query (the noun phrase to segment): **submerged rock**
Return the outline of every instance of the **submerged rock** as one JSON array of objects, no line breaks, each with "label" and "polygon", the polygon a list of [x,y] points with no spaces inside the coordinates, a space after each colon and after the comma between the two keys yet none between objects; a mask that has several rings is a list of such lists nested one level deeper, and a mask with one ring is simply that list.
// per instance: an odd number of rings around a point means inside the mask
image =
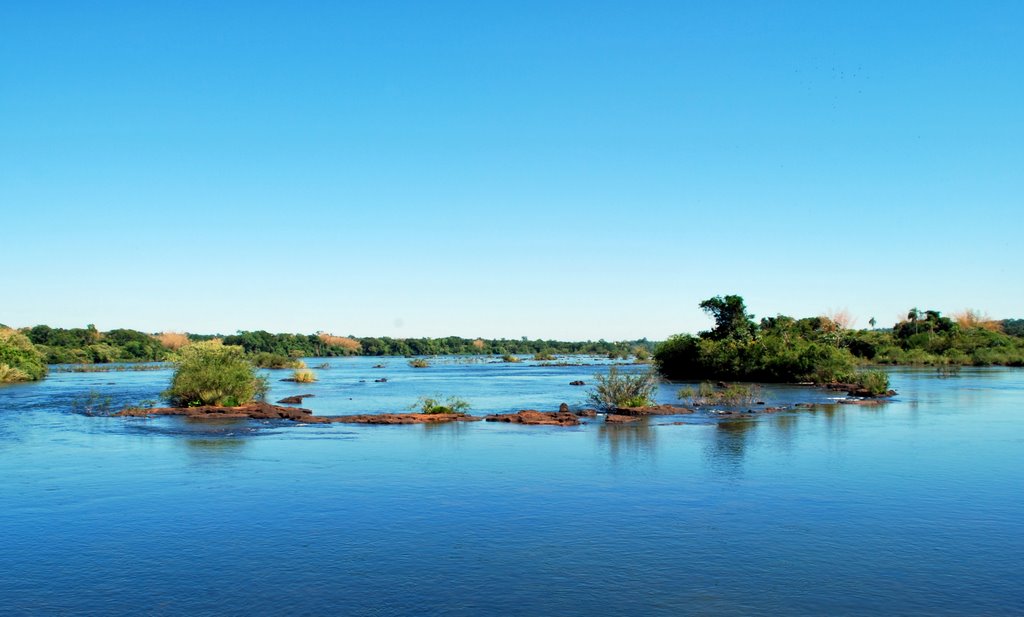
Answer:
[{"label": "submerged rock", "polygon": [[577,380],[569,383],[569,385],[574,386],[584,386],[587,384],[583,381],[581,380]]},{"label": "submerged rock", "polygon": [[840,391],[844,391],[850,396],[869,399],[882,398],[888,398],[897,395],[897,391],[890,389],[881,394],[874,394],[871,391],[856,384],[837,382],[826,384],[826,387],[831,390]]},{"label": "submerged rock", "polygon": [[316,395],[310,394],[300,394],[302,395],[288,396],[276,402],[279,404],[301,404],[304,398],[314,397]]},{"label": "submerged rock", "polygon": [[641,416],[636,416],[616,414],[607,414],[605,417],[605,424],[621,424],[641,421]]},{"label": "submerged rock", "polygon": [[631,407],[621,407],[614,410],[617,415],[632,416],[665,415],[681,415],[694,413],[693,409],[675,406],[666,404],[666,405]]}]

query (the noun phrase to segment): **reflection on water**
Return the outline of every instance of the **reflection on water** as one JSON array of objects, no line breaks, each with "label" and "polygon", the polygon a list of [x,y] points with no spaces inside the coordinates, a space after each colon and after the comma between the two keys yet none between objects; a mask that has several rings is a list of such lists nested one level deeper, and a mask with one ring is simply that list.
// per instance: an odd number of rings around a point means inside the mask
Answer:
[{"label": "reflection on water", "polygon": [[[810,416],[824,420],[824,424],[826,428],[827,434],[832,440],[840,440],[844,438],[846,433],[846,429],[847,411],[852,408],[848,405],[832,404],[830,405],[820,405],[810,410]],[[858,406],[858,410],[878,409],[876,407],[864,406]]]},{"label": "reflection on water", "polygon": [[715,426],[715,430],[710,433],[711,442],[704,447],[704,459],[708,467],[714,472],[731,476],[736,476],[742,474],[743,461],[749,440],[759,423],[752,419],[741,419],[720,421]]},{"label": "reflection on water", "polygon": [[771,429],[773,438],[778,447],[788,452],[793,450],[797,437],[797,430],[800,420],[799,414],[782,413],[770,416],[764,420],[766,425],[765,430]]},{"label": "reflection on water", "polygon": [[598,424],[597,436],[598,442],[606,448],[610,462],[617,464],[621,462],[623,457],[628,457],[631,461],[649,460],[655,459],[657,429],[650,424],[648,418],[644,418],[639,421],[626,424],[610,424],[602,423]]},{"label": "reflection on water", "polygon": [[235,455],[245,447],[249,440],[243,438],[217,437],[208,437],[206,438],[186,438],[184,442],[191,454],[196,454],[204,456],[214,456]]},{"label": "reflection on water", "polygon": [[425,423],[417,427],[406,427],[414,430],[419,429],[418,432],[421,437],[427,440],[435,441],[441,439],[452,441],[456,441],[462,438],[470,428],[465,422],[441,422],[437,423]]}]

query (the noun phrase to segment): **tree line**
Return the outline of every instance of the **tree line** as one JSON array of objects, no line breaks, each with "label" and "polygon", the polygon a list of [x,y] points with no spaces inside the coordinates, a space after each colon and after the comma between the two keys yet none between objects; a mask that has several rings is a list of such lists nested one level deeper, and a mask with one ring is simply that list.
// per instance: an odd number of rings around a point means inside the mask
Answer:
[{"label": "tree line", "polygon": [[938,311],[913,309],[890,330],[878,329],[854,330],[837,320],[824,316],[798,318],[782,315],[757,320],[747,311],[743,298],[736,294],[705,299],[699,306],[715,320],[714,328],[696,335],[678,334],[657,346],[654,357],[662,374],[671,379],[725,379],[776,382],[855,382],[862,379],[860,368],[865,365],[991,365],[1024,366],[1024,341],[1021,320],[992,321],[967,311],[956,319],[945,317]]},{"label": "tree line", "polygon": [[289,358],[308,357],[332,357],[356,355],[375,356],[459,355],[482,354],[593,354],[626,357],[641,349],[650,352],[655,344],[645,339],[630,341],[560,341],[548,339],[498,339],[466,338],[453,336],[440,338],[342,337],[321,333],[312,334],[272,333],[263,330],[241,331],[231,335],[195,334],[179,334],[177,339],[165,334],[151,334],[129,329],[116,329],[101,333],[91,324],[83,328],[56,328],[40,325],[21,331],[43,356],[47,364],[131,362],[164,361],[178,346],[192,342],[220,339],[225,345],[242,347],[247,354],[272,354]]}]

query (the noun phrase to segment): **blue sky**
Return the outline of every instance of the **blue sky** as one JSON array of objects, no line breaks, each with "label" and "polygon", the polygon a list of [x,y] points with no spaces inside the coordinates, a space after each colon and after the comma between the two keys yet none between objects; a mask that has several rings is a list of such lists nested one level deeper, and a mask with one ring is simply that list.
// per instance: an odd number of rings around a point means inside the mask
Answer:
[{"label": "blue sky", "polygon": [[756,315],[811,315],[846,308],[864,325],[871,316],[887,326],[913,306],[951,312],[971,306],[995,317],[1024,317],[1022,225],[1024,179],[1024,2],[861,2],[587,2],[158,3],[8,2],[0,6],[0,257],[4,265],[0,322],[18,326],[37,324],[219,332],[252,329],[365,335],[652,339],[709,326],[696,304],[712,295],[738,293]]}]

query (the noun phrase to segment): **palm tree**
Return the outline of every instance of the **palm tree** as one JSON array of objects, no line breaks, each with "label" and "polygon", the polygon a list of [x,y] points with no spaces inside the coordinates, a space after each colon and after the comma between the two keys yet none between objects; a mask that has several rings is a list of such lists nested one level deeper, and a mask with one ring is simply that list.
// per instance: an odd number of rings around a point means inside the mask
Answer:
[{"label": "palm tree", "polygon": [[908,312],[907,318],[910,322],[914,324],[915,328],[914,328],[916,335],[918,332],[917,322],[921,315],[921,311],[915,307]]}]

